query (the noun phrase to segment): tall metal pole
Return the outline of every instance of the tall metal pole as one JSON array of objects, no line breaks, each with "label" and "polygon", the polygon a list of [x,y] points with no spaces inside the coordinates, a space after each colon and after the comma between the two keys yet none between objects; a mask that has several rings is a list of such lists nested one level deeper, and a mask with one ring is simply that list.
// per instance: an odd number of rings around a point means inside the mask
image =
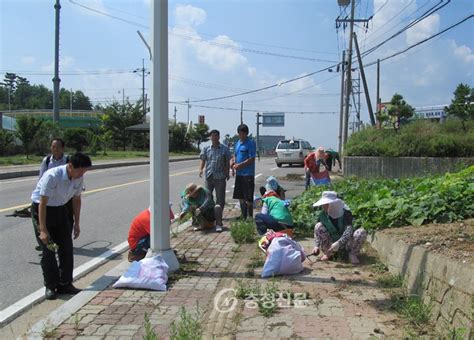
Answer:
[{"label": "tall metal pole", "polygon": [[73,100],[73,96],[72,87],[70,90],[70,115],[72,116]]},{"label": "tall metal pole", "polygon": [[169,194],[169,148],[168,125],[168,0],[152,1],[152,73],[151,86],[152,90],[150,124],[150,201],[151,223],[150,228],[151,232],[150,239],[152,252],[162,256],[172,272],[179,269],[179,264],[175,255],[170,246]]},{"label": "tall metal pole", "polygon": [[190,117],[189,110],[190,110],[189,97],[186,102],[187,104],[187,126],[189,126]]},{"label": "tall metal pole", "polygon": [[243,123],[243,101],[241,101],[241,106],[240,119],[242,125]]},{"label": "tall metal pole", "polygon": [[145,92],[145,73],[144,60],[142,57],[142,92],[143,110],[143,117],[147,116],[146,115],[146,109]]},{"label": "tall metal pole", "polygon": [[56,2],[54,6],[55,10],[55,58],[54,63],[55,63],[54,67],[53,90],[53,122],[59,123],[59,91],[60,87],[59,68],[59,40],[60,10],[61,6],[60,4],[60,0],[56,0]]},{"label": "tall metal pole", "polygon": [[258,111],[256,115],[257,120],[256,125],[256,148],[258,154],[260,146],[259,138],[259,134],[260,118],[260,114]]},{"label": "tall metal pole", "polygon": [[177,117],[176,119],[177,115],[177,109],[175,105],[174,110],[174,125],[178,124],[177,123]]},{"label": "tall metal pole", "polygon": [[380,112],[380,106],[381,102],[380,95],[380,59],[377,59],[377,84],[376,93],[376,97],[377,109],[376,107],[377,116],[379,116]]},{"label": "tall metal pole", "polygon": [[371,107],[371,102],[364,70],[357,39],[356,33],[354,31],[353,36],[353,37],[357,54],[358,62],[359,63],[360,75],[361,75],[364,89],[365,96],[366,98],[370,121],[372,126],[375,126],[375,120],[372,105]]},{"label": "tall metal pole", "polygon": [[344,85],[345,73],[344,75],[345,69],[345,51],[344,49],[342,56],[341,80],[341,87],[340,108],[339,129],[338,141],[339,141],[338,149],[338,153],[342,155],[342,140],[343,128],[344,106]]},{"label": "tall metal pole", "polygon": [[350,31],[349,39],[348,56],[348,63],[346,81],[346,89],[345,106],[344,121],[343,142],[342,153],[344,152],[344,148],[347,141],[348,135],[349,111],[349,105],[350,95],[352,87],[351,71],[352,65],[352,39],[354,23],[355,0],[351,0],[351,8]]}]

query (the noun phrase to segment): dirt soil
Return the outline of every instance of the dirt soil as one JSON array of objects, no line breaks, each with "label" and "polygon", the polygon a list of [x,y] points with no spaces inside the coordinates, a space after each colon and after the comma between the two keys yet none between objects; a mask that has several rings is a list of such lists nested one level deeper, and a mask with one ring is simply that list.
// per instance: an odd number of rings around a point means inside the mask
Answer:
[{"label": "dirt soil", "polygon": [[462,263],[474,263],[474,219],[470,219],[460,222],[445,224],[429,224],[417,227],[406,227],[386,229],[381,232],[392,236],[410,245],[419,245],[435,253],[446,256]]}]

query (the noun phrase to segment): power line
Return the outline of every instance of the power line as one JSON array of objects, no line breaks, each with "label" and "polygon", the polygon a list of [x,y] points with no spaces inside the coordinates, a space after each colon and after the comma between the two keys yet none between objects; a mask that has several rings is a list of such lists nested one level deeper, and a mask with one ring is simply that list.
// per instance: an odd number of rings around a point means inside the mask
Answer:
[{"label": "power line", "polygon": [[277,87],[302,79],[306,78],[311,76],[328,70],[336,66],[337,65],[334,65],[309,73],[305,75],[294,78],[275,84],[260,88],[240,93],[226,96],[217,97],[190,101],[195,103],[198,102],[212,101],[230,98],[236,97],[258,92],[266,90]]},{"label": "power line", "polygon": [[[446,32],[452,29],[466,21],[474,17],[474,14],[471,14],[458,22],[433,35],[414,44],[401,51],[395,53],[389,56],[380,59],[380,62],[382,62],[406,52],[413,48],[422,44]],[[364,65],[364,67],[368,67],[376,64],[378,62],[376,61]]]},{"label": "power line", "polygon": [[[220,47],[223,47],[243,52],[260,54],[263,55],[286,58],[302,60],[314,62],[325,62],[332,63],[336,61],[331,60],[308,57],[283,54],[259,50],[241,47],[229,44],[221,43],[213,41],[203,40],[203,39],[185,35],[172,32],[168,32],[169,34],[183,39],[200,42]],[[141,27],[146,29],[150,29],[148,26],[126,19],[116,16],[82,4],[77,3],[73,0],[68,0],[73,4],[102,15],[133,25]]]}]

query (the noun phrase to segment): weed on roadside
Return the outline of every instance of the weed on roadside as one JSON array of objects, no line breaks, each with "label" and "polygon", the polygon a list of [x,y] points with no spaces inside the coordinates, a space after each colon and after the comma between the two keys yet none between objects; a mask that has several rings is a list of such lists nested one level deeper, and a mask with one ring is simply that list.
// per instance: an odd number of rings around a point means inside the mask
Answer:
[{"label": "weed on roadside", "polygon": [[145,335],[141,338],[144,340],[157,340],[158,338],[151,324],[149,317],[147,313],[145,313],[144,317],[144,321],[143,325],[145,330]]},{"label": "weed on roadside", "polygon": [[371,271],[375,272],[373,273],[381,274],[385,273],[388,271],[388,267],[384,264],[380,262],[376,262],[369,267]]},{"label": "weed on roadside", "polygon": [[42,340],[43,339],[53,339],[57,338],[57,332],[56,328],[52,327],[50,327],[46,325],[43,329],[41,333]]},{"label": "weed on roadside", "polygon": [[419,296],[413,295],[414,296],[409,296],[405,293],[399,290],[400,291],[393,291],[391,295],[391,308],[409,321],[412,325],[418,329],[422,329],[429,321],[431,310],[431,306],[423,304]]},{"label": "weed on roadside", "polygon": [[395,275],[389,274],[388,273],[383,275],[378,276],[376,280],[381,287],[386,288],[400,288],[403,286],[404,282],[403,277],[399,274]]},{"label": "weed on roadside", "polygon": [[201,321],[201,313],[198,306],[196,310],[196,315],[194,316],[183,307],[181,307],[180,312],[180,319],[173,322],[170,327],[170,339],[173,340],[197,340],[202,339],[203,331]]},{"label": "weed on roadside", "polygon": [[253,269],[261,267],[263,267],[263,266],[265,262],[265,258],[262,256],[263,254],[262,252],[258,251],[250,258],[250,261],[246,266],[247,269]]},{"label": "weed on roadside", "polygon": [[257,238],[255,225],[253,220],[235,220],[230,223],[230,229],[231,235],[234,240],[237,244],[251,243],[256,242]]}]

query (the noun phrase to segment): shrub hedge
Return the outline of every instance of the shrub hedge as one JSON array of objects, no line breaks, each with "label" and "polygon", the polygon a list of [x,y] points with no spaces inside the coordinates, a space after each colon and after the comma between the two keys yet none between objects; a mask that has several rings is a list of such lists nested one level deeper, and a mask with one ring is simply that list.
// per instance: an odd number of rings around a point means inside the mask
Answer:
[{"label": "shrub hedge", "polygon": [[468,130],[464,132],[460,120],[447,120],[444,124],[422,120],[417,120],[403,126],[397,131],[390,129],[377,129],[370,127],[351,135],[346,145],[345,155],[350,156],[358,156],[415,157],[470,157],[474,156],[474,121],[468,121],[466,125]]}]

